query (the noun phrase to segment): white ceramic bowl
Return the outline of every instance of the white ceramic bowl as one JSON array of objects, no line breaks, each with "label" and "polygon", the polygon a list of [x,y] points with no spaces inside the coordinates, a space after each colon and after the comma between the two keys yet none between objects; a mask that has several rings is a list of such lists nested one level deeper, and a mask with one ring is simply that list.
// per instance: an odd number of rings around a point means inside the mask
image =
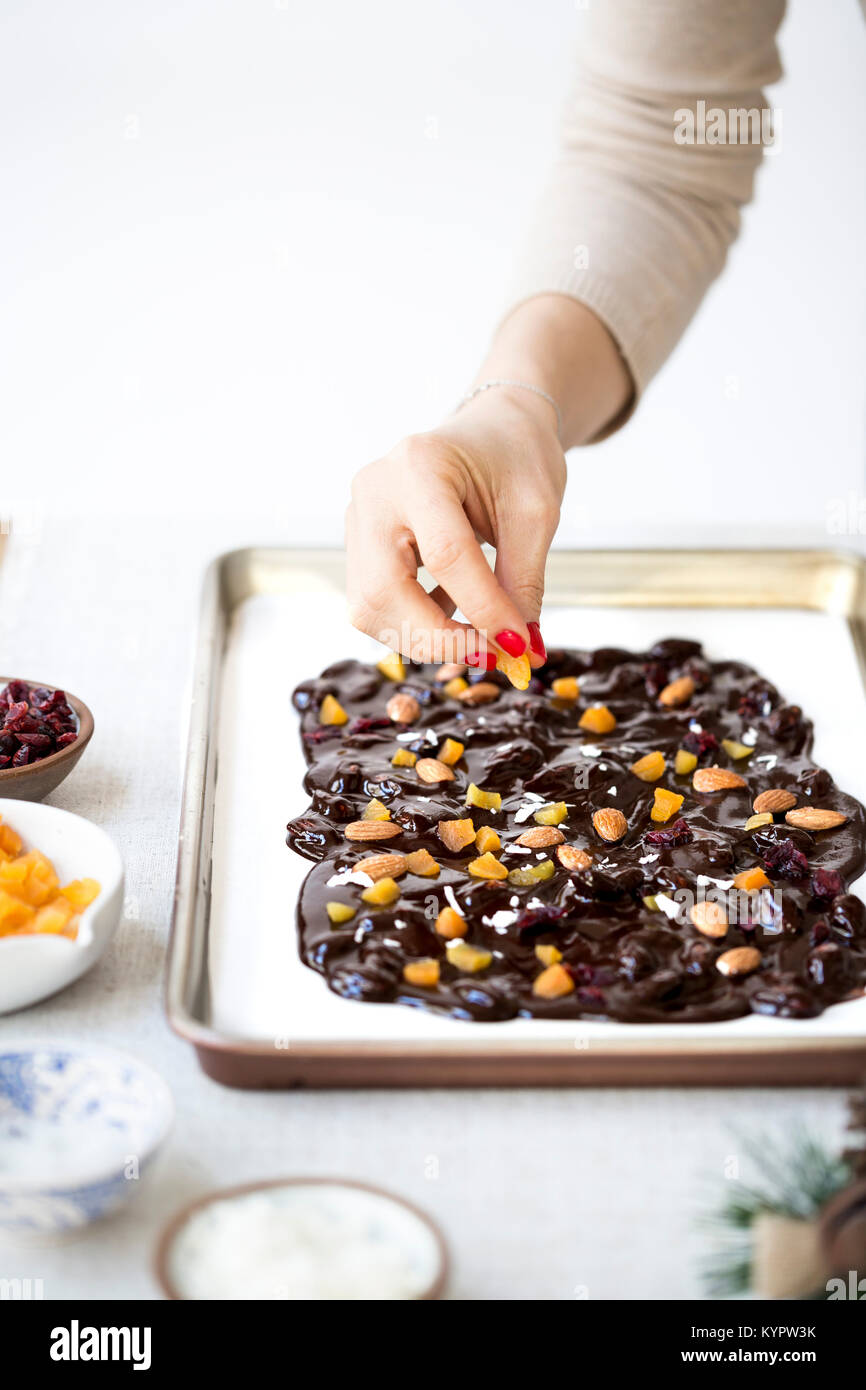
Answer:
[{"label": "white ceramic bowl", "polygon": [[133,1197],[172,1124],[174,1108],[170,1090],[159,1075],[134,1057],[108,1049],[73,1043],[12,1042],[0,1046],[0,1230],[23,1237],[70,1231],[114,1212]]},{"label": "white ceramic bowl", "polygon": [[25,850],[37,848],[53,862],[62,884],[83,877],[95,878],[102,886],[98,897],[83,911],[76,940],[50,934],[0,936],[0,1014],[23,1008],[57,992],[85,973],[101,955],[118,926],[122,910],[124,887],[123,868],[119,853],[105,832],[84,818],[47,804],[0,798],[0,816],[23,838]]}]

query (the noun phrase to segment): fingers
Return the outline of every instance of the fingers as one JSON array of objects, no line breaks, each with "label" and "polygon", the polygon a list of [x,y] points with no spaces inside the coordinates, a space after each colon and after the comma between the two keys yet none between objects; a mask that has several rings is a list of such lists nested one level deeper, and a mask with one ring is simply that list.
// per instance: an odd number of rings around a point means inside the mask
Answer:
[{"label": "fingers", "polygon": [[437,601],[435,592],[428,595],[416,578],[416,565],[411,536],[393,514],[379,515],[378,526],[372,526],[366,511],[362,525],[354,508],[350,508],[347,518],[347,587],[350,621],[359,629],[412,660],[435,663],[463,662],[475,657],[478,647],[476,635],[468,625],[454,622]]},{"label": "fingers", "polygon": [[546,560],[558,520],[558,510],[540,503],[530,513],[525,505],[520,511],[508,508],[499,520],[495,574],[502,587],[516,603],[529,629],[529,652],[531,665],[536,668],[544,664],[546,654],[538,623],[544,592]]},{"label": "fingers", "polygon": [[462,505],[453,490],[443,486],[426,489],[418,498],[407,518],[413,530],[418,550],[426,567],[437,582],[438,591],[444,590],[487,644],[495,644],[517,657],[529,646],[530,636],[521,610],[498,581],[486,560]]}]

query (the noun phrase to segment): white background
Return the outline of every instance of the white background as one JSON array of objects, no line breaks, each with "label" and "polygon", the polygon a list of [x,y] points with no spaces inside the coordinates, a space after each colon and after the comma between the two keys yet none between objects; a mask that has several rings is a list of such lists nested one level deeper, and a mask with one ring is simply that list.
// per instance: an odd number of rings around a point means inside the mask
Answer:
[{"label": "white background", "polygon": [[[46,1296],[154,1297],[149,1257],[159,1227],[182,1201],[220,1184],[287,1173],[345,1174],[384,1184],[418,1201],[440,1221],[454,1253],[453,1296],[464,1299],[682,1298],[700,1295],[697,1267],[708,1247],[693,1218],[706,1181],[715,1195],[741,1134],[787,1135],[798,1121],[838,1148],[845,1116],[841,1091],[448,1091],[264,1094],[229,1092],[207,1081],[162,1019],[160,988],[172,894],[186,685],[200,572],[210,554],[249,541],[338,542],[347,477],[403,433],[432,424],[466,385],[503,303],[512,253],[552,149],[553,95],[564,90],[581,15],[570,3],[292,3],[5,2],[0,11],[0,137],[3,201],[0,223],[0,511],[30,502],[45,513],[33,544],[13,543],[0,569],[0,663],[82,694],[96,714],[96,734],[77,770],[50,799],[105,826],[127,863],[128,893],[122,929],[100,966],[56,999],[0,1023],[0,1037],[89,1037],[135,1051],[171,1080],[179,1119],[155,1185],[128,1214],[57,1250],[0,1250],[0,1277],[44,1277]],[[777,542],[804,535],[824,541],[826,500],[863,486],[864,61],[866,30],[855,0],[795,0],[781,40],[789,80],[770,96],[783,110],[784,152],[767,161],[726,277],[625,433],[572,461],[573,483],[559,538],[642,542],[662,526],[682,544],[706,534]]]},{"label": "white background", "polygon": [[[37,478],[52,508],[270,515],[288,539],[339,540],[347,477],[403,434],[433,424],[467,385],[506,298],[512,255],[552,153],[556,116],[581,30],[583,1],[450,0],[302,3],[298,0],[6,2],[0,20],[0,128],[3,132],[2,305],[3,493],[30,496]],[[863,487],[866,197],[864,162],[866,26],[856,0],[793,0],[780,40],[787,79],[769,94],[783,114],[783,150],[765,161],[741,239],[694,326],[624,434],[572,461],[573,483],[559,539],[645,530],[666,519],[684,538],[713,523],[768,536],[787,523],[823,529],[827,501]]]}]

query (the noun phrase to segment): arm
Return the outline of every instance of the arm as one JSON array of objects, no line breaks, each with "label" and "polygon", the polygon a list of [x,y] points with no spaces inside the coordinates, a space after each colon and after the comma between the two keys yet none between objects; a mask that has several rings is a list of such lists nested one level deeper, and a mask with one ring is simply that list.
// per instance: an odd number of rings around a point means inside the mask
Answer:
[{"label": "arm", "polygon": [[[528,390],[500,388],[479,394],[434,431],[410,438],[356,476],[347,521],[348,585],[352,622],[415,659],[490,664],[485,650],[492,643],[516,655],[528,647],[535,667],[545,659],[538,629],[546,556],[557,525],[566,476],[563,450],[603,437],[624,422],[640,392],[671,351],[723,263],[739,226],[739,207],[749,198],[762,147],[752,144],[681,144],[675,139],[676,111],[704,102],[726,110],[764,106],[760,85],[780,75],[774,40],[784,0],[593,0],[582,48],[578,85],[567,107],[561,154],[531,232],[512,300],[476,380],[527,381],[555,398],[563,419],[559,436],[555,407]],[[421,561],[438,583],[428,596],[416,579]],[[496,545],[496,571],[487,566],[478,539]],[[453,623],[454,608],[460,608],[469,622]]]}]

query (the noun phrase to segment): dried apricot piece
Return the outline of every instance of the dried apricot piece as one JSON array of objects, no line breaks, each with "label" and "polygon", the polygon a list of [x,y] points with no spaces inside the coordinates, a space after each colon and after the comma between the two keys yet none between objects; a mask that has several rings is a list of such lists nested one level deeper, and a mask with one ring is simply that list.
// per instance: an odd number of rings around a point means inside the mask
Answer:
[{"label": "dried apricot piece", "polygon": [[372,906],[388,906],[396,902],[400,895],[400,887],[394,879],[386,876],[380,879],[364,890],[361,895],[363,901]]},{"label": "dried apricot piece", "polygon": [[670,791],[664,788],[656,788],[654,794],[654,804],[651,811],[651,820],[658,823],[663,823],[667,821],[678,812],[684,801],[684,796]]},{"label": "dried apricot piece", "polygon": [[443,820],[438,822],[438,834],[444,845],[453,852],[458,852],[474,842],[475,836],[475,827],[471,818]]},{"label": "dried apricot piece", "polygon": [[406,868],[408,872],[420,877],[437,877],[440,872],[440,866],[425,847],[409,854],[406,858]]},{"label": "dried apricot piece", "polygon": [[377,668],[386,678],[395,682],[403,682],[406,677],[406,668],[401,656],[396,652],[392,652],[377,663]]},{"label": "dried apricot piece", "polygon": [[771,812],[764,812],[749,817],[743,826],[746,831],[750,831],[774,823],[774,818]]},{"label": "dried apricot piece", "polygon": [[572,992],[575,987],[574,980],[566,968],[560,963],[553,963],[541,972],[533,982],[532,988],[533,994],[539,997],[552,999],[564,996]]},{"label": "dried apricot piece", "polygon": [[732,760],[741,760],[751,755],[754,751],[754,746],[750,746],[735,740],[723,739],[721,746]]},{"label": "dried apricot piece", "polygon": [[461,677],[455,677],[446,682],[443,688],[443,693],[450,698],[456,698],[465,691],[469,689],[469,685],[467,681]]},{"label": "dried apricot piece", "polygon": [[676,753],[675,758],[674,769],[677,776],[685,776],[691,774],[697,766],[697,755],[685,749],[679,749]]},{"label": "dried apricot piece", "polygon": [[551,683],[551,690],[554,696],[559,699],[572,702],[578,699],[580,691],[579,683],[575,677],[571,676],[555,678]]},{"label": "dried apricot piece", "polygon": [[568,808],[565,802],[549,803],[533,814],[533,818],[538,825],[547,826],[557,826],[567,819],[568,813]]},{"label": "dried apricot piece", "polygon": [[468,873],[473,877],[490,880],[501,880],[508,877],[508,870],[492,853],[486,852],[468,864]]},{"label": "dried apricot piece", "polygon": [[383,802],[377,798],[373,798],[367,805],[362,814],[362,819],[366,821],[388,821],[391,819],[389,810]]},{"label": "dried apricot piece", "polygon": [[465,746],[461,741],[447,737],[443,743],[437,755],[438,761],[448,766],[453,766],[460,760],[465,750]]},{"label": "dried apricot piece", "polygon": [[524,653],[516,658],[500,650],[496,654],[496,669],[504,674],[514,688],[522,691],[528,688],[531,677],[531,669],[528,655]]},{"label": "dried apricot piece", "polygon": [[447,939],[464,938],[466,931],[466,925],[464,920],[458,912],[450,907],[445,907],[439,913],[436,919],[435,930],[442,937]]},{"label": "dried apricot piece", "polygon": [[549,966],[556,964],[562,960],[562,953],[554,944],[536,944],[535,949],[535,955],[542,965]]},{"label": "dried apricot piece", "polygon": [[501,841],[499,836],[493,828],[488,826],[483,826],[477,832],[475,838],[476,847],[482,855],[488,852],[494,852],[501,849]]},{"label": "dried apricot piece", "polygon": [[737,874],[733,880],[733,886],[739,890],[750,892],[771,886],[770,881],[763,869],[757,866]]},{"label": "dried apricot piece", "polygon": [[417,759],[417,754],[405,748],[400,747],[395,753],[391,760],[392,766],[412,768],[415,766]]},{"label": "dried apricot piece", "polygon": [[641,780],[648,782],[656,781],[665,773],[665,760],[661,751],[653,751],[640,758],[630,767],[630,771]]},{"label": "dried apricot piece", "polygon": [[403,977],[406,982],[415,986],[429,988],[434,987],[439,983],[440,975],[440,962],[434,958],[420,958],[406,963],[403,968]]},{"label": "dried apricot piece", "polygon": [[488,810],[499,811],[501,807],[501,794],[497,792],[489,792],[479,787],[474,783],[470,783],[468,787],[465,801],[466,805]]},{"label": "dried apricot piece", "polygon": [[604,705],[590,706],[581,716],[578,726],[587,731],[597,734],[607,734],[615,729],[617,722],[615,717],[608,707]]},{"label": "dried apricot piece", "polygon": [[326,912],[331,923],[337,925],[350,921],[355,915],[356,910],[351,905],[337,901],[330,901],[326,903]]},{"label": "dried apricot piece", "polygon": [[320,707],[319,714],[319,723],[324,726],[334,726],[343,725],[348,722],[348,715],[334,696],[330,694],[326,694]]},{"label": "dried apricot piece", "polygon": [[476,973],[488,967],[492,960],[492,953],[487,950],[462,941],[455,941],[448,944],[446,950],[449,963],[459,970],[468,973]]}]

